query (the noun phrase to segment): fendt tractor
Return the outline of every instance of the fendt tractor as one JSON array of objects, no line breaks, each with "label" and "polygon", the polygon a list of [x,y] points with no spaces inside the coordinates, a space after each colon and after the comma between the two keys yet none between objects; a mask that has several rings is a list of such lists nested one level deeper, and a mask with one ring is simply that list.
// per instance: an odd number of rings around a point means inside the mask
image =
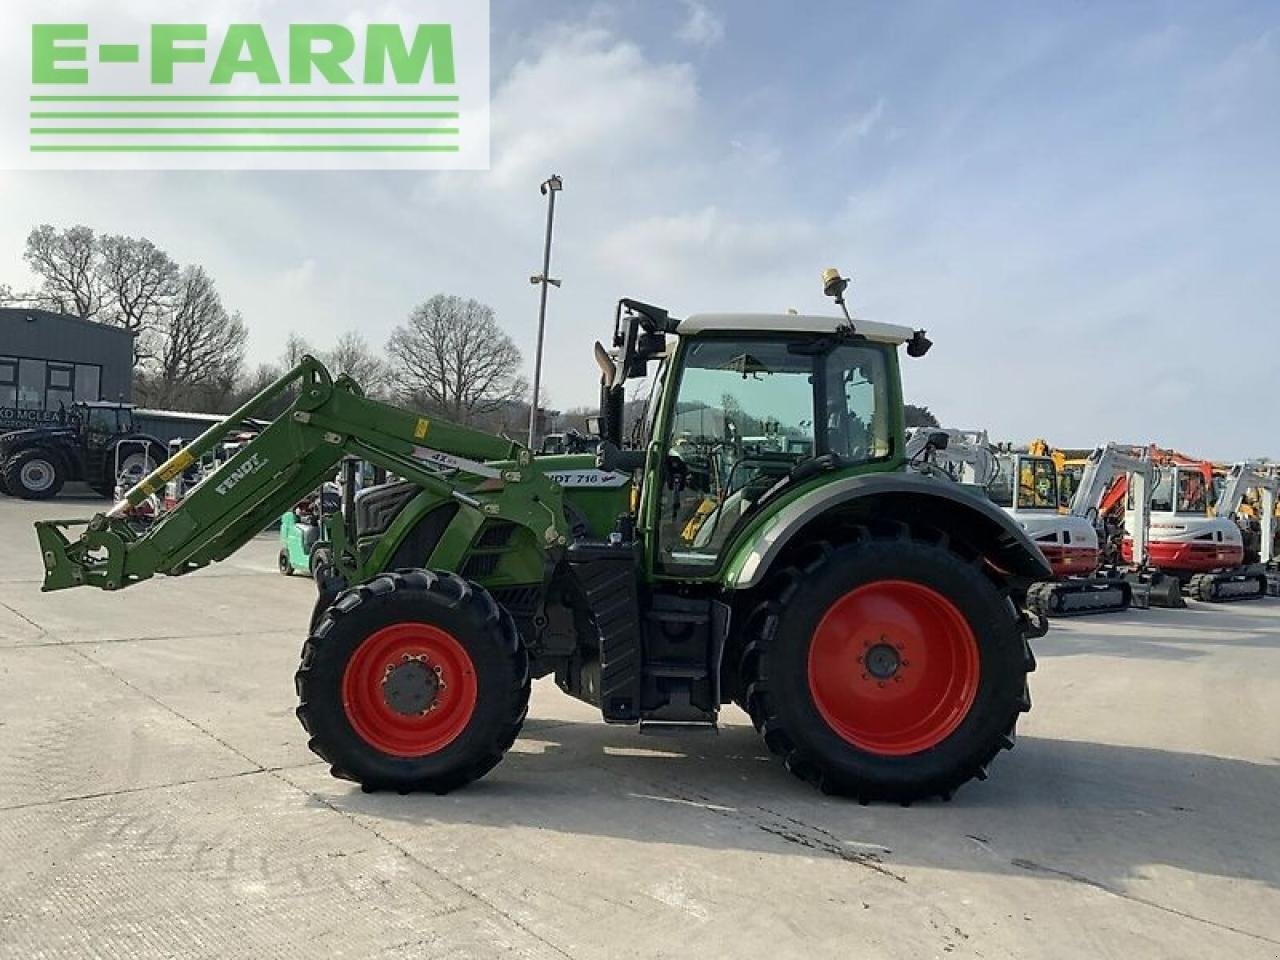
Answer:
[{"label": "fendt tractor", "polygon": [[[721,704],[738,703],[789,771],[829,792],[900,802],[950,794],[1012,745],[1016,720],[1030,705],[1026,678],[1035,665],[1028,641],[1046,628],[1025,606],[1027,588],[1050,574],[1042,554],[1003,511],[954,482],[907,469],[897,348],[921,357],[931,344],[921,330],[851,319],[842,297],[847,281],[828,270],[826,286],[845,316],[715,314],[676,319],[665,310],[630,299],[618,302],[611,349],[594,346],[601,377],[601,445],[596,455],[539,456],[511,441],[373,400],[310,357],[144,479],[108,512],[87,521],[38,521],[47,591],[82,585],[118,590],[159,574],[182,575],[229,556],[325,479],[370,462],[400,479],[353,494],[345,482],[342,508],[324,522],[328,563],[316,576],[319,594],[296,676],[298,719],[334,774],[373,789],[447,791],[485,775],[512,745],[526,715],[531,679],[551,675],[565,692],[597,707],[611,724],[715,726]],[[285,412],[143,534],[121,521],[121,513],[218,442],[220,435],[292,389],[297,395]],[[624,443],[624,387],[648,374],[651,398],[628,443]]]}]

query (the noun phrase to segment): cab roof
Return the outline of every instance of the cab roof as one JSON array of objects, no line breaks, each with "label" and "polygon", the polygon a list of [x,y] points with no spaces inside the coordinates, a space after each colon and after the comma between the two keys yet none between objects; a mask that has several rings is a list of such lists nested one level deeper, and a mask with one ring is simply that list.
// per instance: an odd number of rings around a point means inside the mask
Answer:
[{"label": "cab roof", "polygon": [[[844,317],[790,314],[740,313],[709,313],[692,315],[679,321],[676,331],[683,336],[708,332],[783,333],[830,333],[849,326]],[[855,333],[875,341],[900,345],[911,339],[914,332],[910,327],[859,319],[853,321]]]}]

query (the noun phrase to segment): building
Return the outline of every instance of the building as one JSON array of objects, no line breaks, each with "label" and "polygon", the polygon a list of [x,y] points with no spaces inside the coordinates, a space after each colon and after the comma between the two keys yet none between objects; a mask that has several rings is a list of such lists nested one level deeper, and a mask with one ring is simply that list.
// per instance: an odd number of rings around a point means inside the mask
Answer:
[{"label": "building", "polygon": [[0,309],[0,431],[57,420],[61,410],[80,400],[131,401],[132,383],[134,336],[130,331],[44,310],[22,307]]}]

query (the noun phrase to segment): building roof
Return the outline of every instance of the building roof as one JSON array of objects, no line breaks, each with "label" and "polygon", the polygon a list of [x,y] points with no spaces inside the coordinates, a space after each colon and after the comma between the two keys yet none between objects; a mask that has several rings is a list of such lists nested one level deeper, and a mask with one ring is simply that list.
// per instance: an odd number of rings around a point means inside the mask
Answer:
[{"label": "building roof", "polygon": [[123,337],[136,337],[136,332],[119,327],[86,319],[69,314],[26,306],[0,307],[0,321],[19,322],[23,321],[35,323],[49,321],[89,326],[99,330],[111,331]]},{"label": "building roof", "polygon": [[[845,317],[789,314],[737,313],[711,313],[692,315],[680,321],[677,329],[680,334],[693,334],[716,331],[735,332],[816,332],[820,333],[833,332],[848,325]],[[900,345],[910,340],[914,332],[911,328],[899,325],[854,319],[855,332],[872,340]]]}]

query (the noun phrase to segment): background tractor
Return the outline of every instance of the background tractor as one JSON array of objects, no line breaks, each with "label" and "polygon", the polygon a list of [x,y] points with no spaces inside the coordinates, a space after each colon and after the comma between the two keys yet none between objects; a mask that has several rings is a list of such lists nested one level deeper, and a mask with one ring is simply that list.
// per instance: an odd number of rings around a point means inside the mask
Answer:
[{"label": "background tractor", "polygon": [[[513,442],[373,400],[310,357],[140,483],[115,508],[90,520],[37,522],[47,591],[82,585],[118,590],[160,573],[183,574],[228,556],[339,469],[360,459],[402,479],[361,490],[344,481],[342,508],[325,520],[326,563],[315,571],[318,596],[296,677],[299,716],[313,750],[340,776],[372,789],[447,791],[486,774],[514,742],[527,710],[531,679],[545,676],[616,724],[715,726],[722,704],[737,702],[790,772],[830,792],[903,802],[950,794],[1012,745],[1017,717],[1031,707],[1025,678],[1035,666],[1027,640],[1043,632],[1044,620],[1026,613],[1026,590],[1051,571],[1023,530],[988,500],[942,477],[907,469],[898,351],[921,357],[931,344],[920,330],[829,316],[710,314],[677,320],[660,308],[625,299],[618,304],[611,347],[594,347],[602,374],[599,454],[538,457]],[[222,434],[293,388],[296,397],[286,411],[144,534],[121,522],[121,513],[219,442]],[[647,376],[650,398],[629,449],[622,441],[626,383]],[[843,279],[830,270],[825,286],[842,304]]]},{"label": "background tractor", "polygon": [[166,445],[156,438],[136,430],[132,405],[110,402],[76,402],[57,425],[18,430],[0,435],[0,492],[28,499],[54,498],[67,481],[84,481],[103,497],[111,498],[120,477],[131,487],[167,459]]}]

